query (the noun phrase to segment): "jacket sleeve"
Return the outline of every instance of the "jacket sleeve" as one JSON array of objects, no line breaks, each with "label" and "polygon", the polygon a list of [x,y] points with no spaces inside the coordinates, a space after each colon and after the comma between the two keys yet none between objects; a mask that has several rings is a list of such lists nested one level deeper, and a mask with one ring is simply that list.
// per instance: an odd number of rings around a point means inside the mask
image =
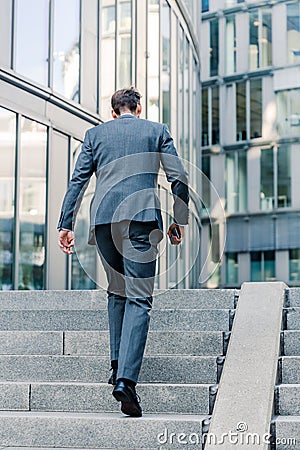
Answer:
[{"label": "jacket sleeve", "polygon": [[57,227],[58,229],[62,228],[70,230],[74,230],[74,224],[76,216],[89,181],[94,172],[94,164],[91,144],[88,131],[87,131],[83,142],[81,151],[76,162],[75,168],[68,186],[68,188],[64,198],[58,223]]},{"label": "jacket sleeve", "polygon": [[173,207],[173,213],[175,222],[181,225],[188,225],[189,211],[188,205],[189,201],[188,175],[177,152],[172,138],[165,124],[163,126],[160,143],[161,163],[166,175],[167,179],[171,184],[171,188],[173,195],[174,202]]}]

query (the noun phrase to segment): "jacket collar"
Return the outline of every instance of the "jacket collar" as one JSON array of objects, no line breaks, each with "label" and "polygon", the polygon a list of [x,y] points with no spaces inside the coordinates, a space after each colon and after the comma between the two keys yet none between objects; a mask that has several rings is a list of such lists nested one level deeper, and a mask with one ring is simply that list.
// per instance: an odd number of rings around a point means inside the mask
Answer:
[{"label": "jacket collar", "polygon": [[130,113],[123,113],[125,114],[121,114],[118,118],[119,119],[126,118],[137,119],[137,117]]}]

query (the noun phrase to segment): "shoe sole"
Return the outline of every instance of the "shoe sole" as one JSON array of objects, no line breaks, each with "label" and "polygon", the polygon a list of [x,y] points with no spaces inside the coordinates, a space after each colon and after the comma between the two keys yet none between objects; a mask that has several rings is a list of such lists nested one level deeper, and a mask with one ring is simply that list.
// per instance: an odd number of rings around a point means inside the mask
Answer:
[{"label": "shoe sole", "polygon": [[122,391],[118,391],[114,390],[113,393],[114,398],[118,401],[122,403],[121,408],[121,410],[123,413],[132,417],[140,417],[142,416],[142,412],[137,408],[135,404],[132,400],[132,398]]}]

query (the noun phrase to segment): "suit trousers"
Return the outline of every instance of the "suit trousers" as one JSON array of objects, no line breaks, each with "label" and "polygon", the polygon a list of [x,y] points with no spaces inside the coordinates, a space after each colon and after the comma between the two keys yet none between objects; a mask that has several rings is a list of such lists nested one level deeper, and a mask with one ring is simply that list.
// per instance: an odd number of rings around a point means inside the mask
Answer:
[{"label": "suit trousers", "polygon": [[108,279],[108,315],[110,335],[110,350],[111,360],[118,360],[118,367],[117,378],[125,378],[137,382],[142,362],[149,326],[154,284],[158,243],[162,238],[162,233],[158,228],[157,221],[145,222],[124,220],[114,223],[96,225],[95,232],[97,248]]}]

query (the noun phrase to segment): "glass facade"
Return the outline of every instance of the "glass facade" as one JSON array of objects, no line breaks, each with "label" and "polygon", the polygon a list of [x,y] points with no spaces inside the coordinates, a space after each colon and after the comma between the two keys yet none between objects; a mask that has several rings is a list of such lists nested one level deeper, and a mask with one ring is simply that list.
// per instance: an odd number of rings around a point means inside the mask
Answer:
[{"label": "glass facade", "polygon": [[287,3],[286,7],[287,19],[287,55],[289,64],[300,64],[300,4],[298,0],[296,1]]},{"label": "glass facade", "polygon": [[284,90],[276,92],[277,112],[277,130],[280,135],[300,135],[300,89],[292,89],[290,90]]},{"label": "glass facade", "polygon": [[219,65],[219,24],[218,20],[214,20],[210,21],[210,76],[214,76],[218,75]]},{"label": "glass facade", "polygon": [[[59,0],[54,0],[53,40],[53,89],[69,99],[79,102],[79,81],[80,59],[80,0],[65,0],[62,2]],[[68,33],[64,32],[67,28]]]},{"label": "glass facade", "polygon": [[[15,5],[16,35],[15,34],[14,67],[16,71],[42,85],[48,85],[48,65],[49,51],[48,47],[49,25],[49,0],[16,0]],[[34,52],[33,49],[33,42],[34,44]]]},{"label": "glass facade", "polygon": [[[209,197],[209,213],[202,204],[202,229],[205,241],[209,242],[210,227],[213,220],[220,221],[220,243],[225,243],[221,269],[209,281],[203,282],[203,287],[234,287],[245,281],[271,281],[278,279],[295,286],[300,285],[298,260],[300,244],[299,221],[299,179],[296,167],[300,167],[300,95],[298,71],[300,63],[300,0],[286,0],[271,2],[227,0],[223,2],[211,1],[209,14],[203,14],[200,48],[203,53],[202,71],[202,167],[209,175],[211,185],[202,181],[202,197]],[[226,219],[222,218],[218,210],[218,196],[224,203]],[[202,265],[208,264],[203,256]]]},{"label": "glass facade", "polygon": [[277,208],[291,207],[291,173],[290,150],[290,146],[281,146],[279,147],[270,148],[262,150],[261,155],[261,184],[260,199],[261,209],[266,210]]},{"label": "glass facade", "polygon": [[[87,246],[89,207],[95,181],[91,180],[78,213],[75,231],[75,254],[68,259],[58,250],[56,229],[62,199],[86,130],[111,117],[110,97],[116,89],[136,84],[142,94],[143,118],[166,123],[186,164],[200,165],[199,136],[200,131],[199,94],[200,83],[197,33],[199,25],[194,1],[186,1],[188,22],[179,8],[175,7],[166,0],[149,0],[144,2],[128,0],[85,1],[81,0],[14,0],[7,22],[14,25],[3,30],[4,37],[0,42],[0,60],[5,70],[10,68],[9,81],[2,80],[4,87],[0,94],[0,146],[1,160],[5,161],[0,170],[0,289],[91,289],[104,285],[105,276],[93,247]],[[186,241],[181,249],[167,246],[161,251],[155,287],[166,288],[170,286],[197,287],[200,270],[199,249],[190,235],[198,233],[197,167],[193,166],[188,170],[193,184],[191,199],[191,223],[186,232]],[[172,218],[172,197],[162,185],[160,191],[165,203],[164,218],[165,230]],[[7,14],[7,2],[0,2],[0,16]],[[10,98],[1,94],[6,88],[6,81]],[[211,100],[216,111],[216,98],[211,95]]]},{"label": "glass facade", "polygon": [[259,10],[250,11],[249,16],[249,69],[254,70],[260,67],[270,66],[272,63],[272,14],[271,9],[264,9],[260,8]]},{"label": "glass facade", "polygon": [[14,254],[15,232],[14,209],[15,211],[15,160],[16,138],[16,114],[3,108],[0,108],[0,158],[1,162],[0,169],[0,255],[0,290],[11,290],[14,285],[14,275],[13,270]]}]

